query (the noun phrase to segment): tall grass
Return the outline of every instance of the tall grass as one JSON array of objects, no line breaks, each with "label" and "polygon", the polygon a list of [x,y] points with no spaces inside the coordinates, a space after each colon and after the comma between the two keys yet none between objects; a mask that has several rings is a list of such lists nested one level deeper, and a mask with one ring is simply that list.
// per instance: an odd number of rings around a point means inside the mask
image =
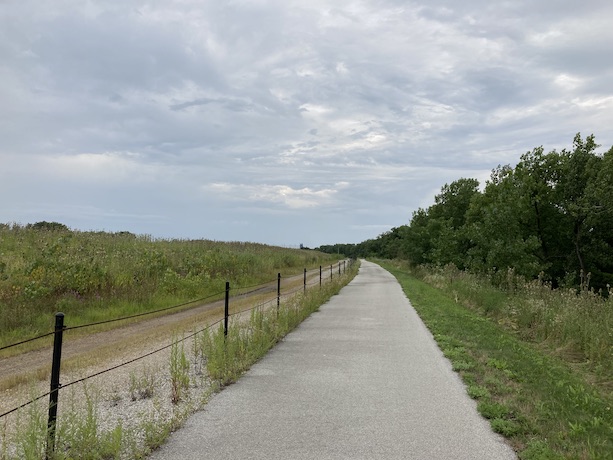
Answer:
[{"label": "tall grass", "polygon": [[132,435],[124,430],[121,422],[111,429],[103,429],[100,425],[98,410],[99,400],[95,390],[87,385],[83,385],[83,398],[77,398],[73,395],[67,402],[69,407],[62,411],[62,416],[59,420],[55,443],[56,450],[47,452],[47,416],[45,404],[40,401],[29,406],[23,417],[19,418],[11,439],[3,439],[0,458],[4,459],[37,460],[48,458],[55,460],[66,460],[78,458],[85,460],[111,459],[120,458],[121,454]]},{"label": "tall grass", "polygon": [[12,225],[0,224],[0,346],[52,329],[52,313],[59,311],[69,314],[72,326],[147,311],[207,296],[223,291],[225,281],[231,281],[233,286],[250,285],[273,280],[279,270],[285,274],[298,273],[304,268],[328,263],[336,257],[314,251],[282,248],[253,243],[232,242],[228,243],[205,240],[160,240],[128,233],[80,232],[66,229],[48,230]]},{"label": "tall grass", "polygon": [[581,290],[571,289],[553,289],[550,284],[540,279],[527,281],[509,270],[505,279],[496,286],[486,277],[482,277],[463,271],[450,265],[443,267],[423,267],[411,269],[412,273],[431,285],[447,292],[459,303],[490,317],[529,340],[546,344],[571,361],[587,363],[594,370],[609,376],[613,374],[613,290],[609,287],[609,292],[595,292],[584,285]]},{"label": "tall grass", "polygon": [[171,399],[174,405],[178,403],[184,398],[184,395],[189,388],[190,380],[189,372],[190,368],[190,364],[184,350],[184,341],[182,340],[173,339],[173,342],[171,348],[170,367],[171,385]]}]

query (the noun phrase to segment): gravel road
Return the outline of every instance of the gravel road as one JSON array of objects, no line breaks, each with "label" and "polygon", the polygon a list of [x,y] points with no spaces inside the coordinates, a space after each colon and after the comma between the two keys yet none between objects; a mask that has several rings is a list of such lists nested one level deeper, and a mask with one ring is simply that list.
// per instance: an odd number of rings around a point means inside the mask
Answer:
[{"label": "gravel road", "polygon": [[236,383],[212,398],[203,411],[192,416],[183,428],[172,435],[168,443],[151,456],[152,460],[216,458],[221,459],[251,458],[282,459],[429,459],[443,460],[516,459],[515,454],[478,414],[475,403],[467,396],[463,385],[415,312],[393,276],[375,264],[363,261],[359,275],[346,287],[292,333]]},{"label": "gravel road", "polygon": [[[216,316],[211,316],[209,320],[214,321],[223,317],[223,299],[166,315],[150,319],[146,319],[121,327],[84,336],[72,340],[69,334],[65,334],[62,355],[63,360],[78,359],[86,355],[96,355],[100,349],[112,347],[120,347],[127,342],[130,349],[135,342],[149,341],[152,349],[158,347],[160,330],[163,335],[169,336],[168,327],[216,310]],[[41,349],[4,358],[0,357],[0,382],[22,375],[32,374],[39,370],[50,368],[50,359],[52,351],[53,336],[43,340],[50,345]],[[262,296],[268,294],[270,298],[274,297],[277,288],[276,280],[243,294],[238,298],[247,298],[257,295]],[[283,279],[284,286],[302,281],[304,275],[300,274]],[[319,268],[308,272],[309,277],[308,282],[312,283],[319,275]],[[99,367],[103,369],[106,363],[98,362]],[[70,326],[70,318],[66,317],[67,326]],[[138,337],[144,337],[141,341]]]}]

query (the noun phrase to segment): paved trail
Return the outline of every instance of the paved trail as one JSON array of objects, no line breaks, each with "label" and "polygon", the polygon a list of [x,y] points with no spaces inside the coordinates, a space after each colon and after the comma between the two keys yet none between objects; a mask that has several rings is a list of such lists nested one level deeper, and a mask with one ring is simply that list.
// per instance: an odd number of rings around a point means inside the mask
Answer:
[{"label": "paved trail", "polygon": [[168,443],[152,455],[153,460],[214,458],[219,459],[365,459],[503,460],[516,458],[512,450],[490,430],[488,423],[478,415],[475,404],[466,394],[464,388],[411,306],[394,277],[377,265],[363,261],[359,275],[335,297],[309,318],[236,383],[214,396],[204,410],[191,417],[184,428],[173,434]]}]

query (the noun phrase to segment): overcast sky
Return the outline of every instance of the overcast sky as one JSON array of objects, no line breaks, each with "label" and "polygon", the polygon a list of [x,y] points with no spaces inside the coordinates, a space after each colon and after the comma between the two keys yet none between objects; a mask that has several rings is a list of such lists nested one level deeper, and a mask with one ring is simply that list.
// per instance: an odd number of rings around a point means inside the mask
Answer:
[{"label": "overcast sky", "polygon": [[442,185],[465,176],[485,181],[498,164],[515,164],[522,153],[542,145],[546,151],[571,147],[575,133],[594,134],[602,152],[613,146],[613,2],[609,0],[420,0],[318,0],[170,1],[0,0],[0,222],[58,221],[79,230],[127,231],[167,238],[204,238],[314,247],[337,242],[360,242],[408,222],[416,208],[429,206]]}]

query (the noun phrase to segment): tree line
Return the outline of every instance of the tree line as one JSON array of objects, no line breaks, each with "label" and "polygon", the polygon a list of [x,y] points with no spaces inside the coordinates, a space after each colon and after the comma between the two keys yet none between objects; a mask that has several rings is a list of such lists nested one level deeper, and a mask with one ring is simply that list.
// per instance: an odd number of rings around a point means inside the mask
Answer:
[{"label": "tree line", "polygon": [[595,152],[600,147],[592,134],[584,140],[579,133],[574,137],[572,149],[545,153],[542,146],[523,154],[516,166],[496,166],[482,190],[477,179],[463,178],[444,185],[431,206],[414,212],[409,224],[394,228],[376,238],[359,243],[322,246],[321,251],[340,252],[353,257],[370,256],[407,259],[413,265],[430,264],[441,265],[452,264],[461,269],[492,276],[494,280],[506,276],[509,269],[526,278],[540,277],[554,286],[604,288],[613,284],[613,147],[603,154]]}]

